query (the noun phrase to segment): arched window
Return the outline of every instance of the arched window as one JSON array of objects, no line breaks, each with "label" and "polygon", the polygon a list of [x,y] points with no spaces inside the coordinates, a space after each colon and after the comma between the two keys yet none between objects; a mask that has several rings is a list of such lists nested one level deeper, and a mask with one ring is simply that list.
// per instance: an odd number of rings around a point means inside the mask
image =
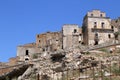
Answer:
[{"label": "arched window", "polygon": [[94,28],[97,28],[97,22],[94,22]]},{"label": "arched window", "polygon": [[99,42],[98,33],[95,33],[95,40],[94,38],[95,44],[93,45],[98,45]]},{"label": "arched window", "polygon": [[114,27],[112,25],[111,27],[112,31],[114,31]]},{"label": "arched window", "polygon": [[78,30],[74,29],[74,33],[78,32],[76,31]]},{"label": "arched window", "polygon": [[93,17],[93,14],[90,15]]},{"label": "arched window", "polygon": [[100,13],[100,17],[103,17],[102,13],[101,15]]},{"label": "arched window", "polygon": [[103,28],[105,27],[105,23],[103,21],[101,24],[102,29]]}]

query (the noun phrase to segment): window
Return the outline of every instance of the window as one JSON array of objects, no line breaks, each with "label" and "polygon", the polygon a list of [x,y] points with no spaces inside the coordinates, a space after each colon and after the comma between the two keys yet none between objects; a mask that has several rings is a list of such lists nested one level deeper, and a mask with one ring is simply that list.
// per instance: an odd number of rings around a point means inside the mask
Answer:
[{"label": "window", "polygon": [[79,34],[79,36],[82,36],[82,34]]},{"label": "window", "polygon": [[114,29],[112,25],[111,28],[112,29]]},{"label": "window", "polygon": [[103,17],[102,13],[101,15],[100,13],[100,17]]},{"label": "window", "polygon": [[98,45],[99,42],[98,33],[95,33],[95,41],[94,45]]},{"label": "window", "polygon": [[94,22],[94,28],[97,28],[97,22]]},{"label": "window", "polygon": [[101,24],[102,29],[103,28],[105,27],[105,23],[103,21]]},{"label": "window", "polygon": [[78,30],[74,29],[74,33],[78,32],[76,31]]},{"label": "window", "polygon": [[112,25],[111,27],[112,31],[114,31],[114,27]]},{"label": "window", "polygon": [[111,36],[112,35],[108,34],[108,38],[111,38]]},{"label": "window", "polygon": [[28,56],[29,55],[29,51],[27,49],[25,55]]},{"label": "window", "polygon": [[28,61],[30,59],[26,58],[25,57],[25,61]]},{"label": "window", "polygon": [[81,43],[81,41],[78,42]]},{"label": "window", "polygon": [[98,33],[95,33],[95,37],[98,37]]},{"label": "window", "polygon": [[39,44],[41,41],[42,40],[39,40]]},{"label": "window", "polygon": [[90,15],[93,17],[93,14]]},{"label": "window", "polygon": [[36,36],[39,38],[39,35]]},{"label": "window", "polygon": [[44,51],[45,51],[44,47],[43,50]]}]

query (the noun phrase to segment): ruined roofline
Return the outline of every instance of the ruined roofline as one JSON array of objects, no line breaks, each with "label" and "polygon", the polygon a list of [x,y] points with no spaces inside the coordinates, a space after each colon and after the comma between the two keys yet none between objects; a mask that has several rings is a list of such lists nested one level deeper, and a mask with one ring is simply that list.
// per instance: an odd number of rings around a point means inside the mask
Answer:
[{"label": "ruined roofline", "polygon": [[[87,14],[92,13],[94,14],[94,12],[98,12],[103,14],[105,15],[101,17],[104,18],[110,18],[108,17],[107,17],[105,12],[104,12],[99,9],[94,9],[87,11],[83,19],[83,20],[90,15]],[[96,16],[91,16],[94,17]]]},{"label": "ruined roofline", "polygon": [[52,34],[56,33],[60,33],[62,31],[51,32],[52,31],[48,31],[46,32],[37,34],[36,36],[39,35],[46,35],[48,33]]},{"label": "ruined roofline", "polygon": [[36,43],[32,42],[34,43],[23,44],[25,45],[20,45],[17,47],[36,47]]},{"label": "ruined roofline", "polygon": [[70,26],[70,25],[74,26],[78,26],[78,24],[63,24],[63,26]]},{"label": "ruined roofline", "polygon": [[87,11],[87,13],[90,12],[98,11],[102,13],[106,13],[105,12],[100,10],[101,9],[94,9]]},{"label": "ruined roofline", "polygon": [[112,21],[116,20],[120,20],[120,17],[119,17],[112,19]]},{"label": "ruined roofline", "polygon": [[100,17],[92,16],[94,17],[90,16],[88,16],[86,17],[93,18],[101,18],[110,19],[110,17]]},{"label": "ruined roofline", "polygon": [[16,59],[20,57],[17,56],[15,57],[8,58],[10,59],[8,60],[12,59]]},{"label": "ruined roofline", "polygon": [[82,27],[77,24],[63,24],[62,28],[65,27],[74,27],[72,26],[80,28]]}]

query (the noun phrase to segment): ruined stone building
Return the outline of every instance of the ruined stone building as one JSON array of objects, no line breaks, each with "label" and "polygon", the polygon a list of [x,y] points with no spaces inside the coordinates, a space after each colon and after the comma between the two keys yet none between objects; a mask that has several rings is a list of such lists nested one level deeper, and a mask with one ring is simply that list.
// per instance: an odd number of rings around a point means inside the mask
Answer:
[{"label": "ruined stone building", "polygon": [[63,25],[62,30],[62,35],[63,33],[62,40],[63,38],[63,42],[62,46],[63,44],[63,49],[64,49],[76,46],[80,44],[81,44],[82,40],[82,32],[81,28],[77,25],[73,25],[75,24],[71,25],[67,24],[69,25]]},{"label": "ruined stone building", "polygon": [[36,46],[42,50],[40,51],[55,51],[61,49],[62,45],[62,36],[61,32],[49,32],[42,34],[38,34],[36,37]]},{"label": "ruined stone building", "polygon": [[[33,55],[34,54],[39,52],[40,50],[37,48],[35,43],[28,43],[30,44],[21,45],[17,47],[17,56],[21,57],[20,58],[20,60],[30,60],[30,59]],[[39,51],[38,52],[38,50],[39,50]]]},{"label": "ruined stone building", "polygon": [[88,12],[85,16],[83,22],[83,27],[82,25],[83,31],[83,38],[84,44],[89,45],[95,45],[103,43],[106,41],[107,41],[114,37],[114,34],[113,34],[115,30],[115,27],[111,26],[111,19],[105,15],[107,14],[103,12],[102,12],[99,10],[95,10]]},{"label": "ruined stone building", "polygon": [[119,31],[120,31],[120,17],[117,19],[113,19],[111,22],[112,26],[117,28],[115,29]]},{"label": "ruined stone building", "polygon": [[87,13],[84,18],[83,21],[82,27],[81,27],[76,24],[66,24],[62,26],[62,30],[61,30],[58,32],[48,32],[36,35],[36,42],[28,44],[27,44],[20,46],[17,47],[17,56],[20,57],[20,60],[30,60],[34,54],[47,52],[47,53],[56,51],[62,49],[68,49],[72,47],[74,47],[80,45],[95,45],[103,43],[114,38],[114,34],[113,33],[120,29],[120,18],[113,20],[112,20],[108,17],[107,17],[105,12],[101,12],[100,10],[94,10],[87,12]]}]

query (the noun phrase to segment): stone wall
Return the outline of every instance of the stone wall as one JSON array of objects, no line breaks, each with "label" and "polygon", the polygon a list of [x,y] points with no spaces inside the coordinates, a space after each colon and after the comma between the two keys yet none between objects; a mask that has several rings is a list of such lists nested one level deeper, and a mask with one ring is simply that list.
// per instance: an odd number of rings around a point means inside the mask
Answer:
[{"label": "stone wall", "polygon": [[46,50],[47,51],[52,51],[56,50],[61,49],[62,45],[62,37],[61,32],[49,32],[42,34],[38,34],[36,37],[36,46],[40,48],[44,51]]}]

